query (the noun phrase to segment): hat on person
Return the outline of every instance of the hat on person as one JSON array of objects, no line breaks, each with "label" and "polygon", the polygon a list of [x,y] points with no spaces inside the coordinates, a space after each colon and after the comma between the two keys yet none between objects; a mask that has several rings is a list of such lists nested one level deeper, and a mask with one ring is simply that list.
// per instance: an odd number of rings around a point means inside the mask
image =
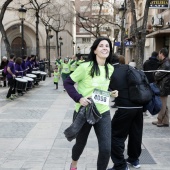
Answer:
[{"label": "hat on person", "polygon": [[5,56],[3,56],[2,59],[6,59],[7,61],[7,57]]}]

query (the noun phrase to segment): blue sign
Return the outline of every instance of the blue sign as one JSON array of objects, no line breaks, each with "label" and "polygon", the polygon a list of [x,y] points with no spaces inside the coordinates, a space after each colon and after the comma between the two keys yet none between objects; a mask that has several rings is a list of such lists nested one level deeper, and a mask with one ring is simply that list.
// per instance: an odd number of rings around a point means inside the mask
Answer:
[{"label": "blue sign", "polygon": [[121,46],[121,43],[120,42],[116,42],[115,41],[114,46],[119,46],[117,47]]},{"label": "blue sign", "polygon": [[133,42],[131,41],[125,41],[124,44],[125,42],[125,46],[132,46],[133,44]]}]

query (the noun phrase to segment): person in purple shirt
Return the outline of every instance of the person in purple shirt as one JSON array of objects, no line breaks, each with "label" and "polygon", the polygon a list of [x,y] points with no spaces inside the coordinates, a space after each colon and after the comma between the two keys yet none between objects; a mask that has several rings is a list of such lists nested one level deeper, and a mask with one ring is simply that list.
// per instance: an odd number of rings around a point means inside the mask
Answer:
[{"label": "person in purple shirt", "polygon": [[32,65],[31,60],[32,60],[30,56],[29,56],[26,61],[26,68],[28,68],[27,73],[31,73],[32,71]]},{"label": "person in purple shirt", "polygon": [[38,64],[36,55],[31,55],[31,60],[32,68],[36,68],[39,67],[39,64]]},{"label": "person in purple shirt", "polygon": [[9,88],[6,98],[10,100],[13,100],[14,98],[12,94],[15,94],[15,76],[16,78],[15,71],[15,67],[14,60],[15,56],[16,55],[12,54],[11,53],[10,58],[7,68],[7,72],[8,70],[7,76],[9,87]]},{"label": "person in purple shirt", "polygon": [[23,76],[23,71],[21,63],[22,65],[22,58],[18,57],[17,57],[15,61],[15,71],[17,78],[18,76],[21,77]]},{"label": "person in purple shirt", "polygon": [[[22,58],[21,57],[17,57],[15,61],[15,72],[17,77],[23,77],[23,70],[21,65],[22,63]],[[21,90],[17,89],[18,95],[21,96],[25,93]],[[17,84],[17,83],[16,82],[16,84]]]},{"label": "person in purple shirt", "polygon": [[25,54],[22,58],[22,62],[21,65],[23,72],[24,70],[23,75],[26,75],[27,68],[26,65],[27,56]]}]

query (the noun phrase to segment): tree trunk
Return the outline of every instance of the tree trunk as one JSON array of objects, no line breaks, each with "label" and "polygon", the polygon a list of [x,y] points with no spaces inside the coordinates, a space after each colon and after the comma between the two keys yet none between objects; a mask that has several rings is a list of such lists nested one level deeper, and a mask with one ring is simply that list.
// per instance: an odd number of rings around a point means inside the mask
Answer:
[{"label": "tree trunk", "polygon": [[58,58],[59,54],[59,47],[58,34],[60,32],[56,31],[55,30],[56,34],[56,48],[57,52],[56,50],[57,54],[56,52]]},{"label": "tree trunk", "polygon": [[40,12],[36,11],[36,55],[38,60],[40,60],[39,47],[39,33],[38,35],[39,31],[39,17],[38,13]]},{"label": "tree trunk", "polygon": [[11,47],[8,40],[4,27],[2,22],[4,17],[5,12],[8,6],[13,0],[8,0],[3,4],[0,14],[0,29],[2,36],[2,38],[4,42],[6,48],[7,56],[8,58],[11,52]]},{"label": "tree trunk", "polygon": [[136,66],[138,69],[142,69],[143,68],[144,52],[145,48],[146,32],[148,16],[149,7],[151,0],[148,0],[146,1],[144,13],[142,27],[141,32],[140,34],[138,30],[137,29],[137,24],[136,13],[134,9],[135,9],[135,5],[134,0],[131,0],[131,10],[133,18],[135,38],[135,42],[136,46],[135,51],[136,57],[135,55]]}]

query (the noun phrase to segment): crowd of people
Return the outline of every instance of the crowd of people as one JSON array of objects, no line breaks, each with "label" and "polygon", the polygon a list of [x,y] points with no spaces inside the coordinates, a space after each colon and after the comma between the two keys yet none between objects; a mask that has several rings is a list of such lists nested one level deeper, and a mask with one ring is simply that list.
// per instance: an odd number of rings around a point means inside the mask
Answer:
[{"label": "crowd of people", "polygon": [[[66,57],[62,60],[60,56],[56,59],[53,78],[56,89],[58,89],[58,83],[61,76],[63,83],[64,89],[75,102],[75,110],[73,116],[73,122],[79,113],[80,108],[85,107],[91,104],[91,100],[88,98],[92,98],[98,111],[101,115],[101,119],[94,124],[87,123],[86,121],[76,136],[76,140],[72,150],[72,161],[70,165],[70,170],[77,170],[78,161],[86,145],[90,131],[93,127],[97,138],[99,151],[97,161],[97,170],[107,170],[108,165],[110,157],[114,165],[108,170],[129,170],[129,165],[130,165],[137,169],[141,167],[139,158],[142,151],[141,144],[142,146],[143,120],[143,105],[132,102],[129,96],[129,87],[127,77],[127,69],[129,65],[136,69],[137,65],[134,59],[128,64],[125,63],[125,57],[116,54],[112,54],[112,44],[109,38],[103,37],[99,37],[93,43],[89,54],[86,60],[81,56],[78,59],[76,56]],[[158,127],[169,127],[169,114],[167,104],[167,100],[170,93],[169,81],[170,77],[170,60],[168,57],[169,53],[166,48],[162,48],[159,52],[153,51],[150,58],[143,63],[143,70],[148,78],[149,83],[154,83],[160,88],[160,98],[162,103],[162,107],[159,113],[156,121],[152,122],[152,124]],[[9,62],[5,56],[2,58],[1,69],[5,69],[7,66],[7,74],[3,73],[4,81],[4,86],[7,86],[6,79],[8,80],[9,88],[7,95],[7,99],[13,100],[15,93],[15,78],[32,72],[33,68],[39,67],[36,61],[36,56],[17,58],[11,53]],[[114,98],[115,106],[116,110],[113,118],[111,118],[109,105],[110,97]],[[124,156],[125,142],[128,139],[127,153],[128,157],[126,160]],[[77,83],[77,89],[75,86]]]},{"label": "crowd of people", "polygon": [[[9,59],[9,61],[6,56],[2,56],[1,67],[3,79],[3,86],[5,87],[8,85],[9,89],[6,96],[6,99],[10,100],[14,100],[16,97],[16,92],[17,94],[17,95],[21,96],[25,93],[24,90],[18,89],[17,88],[17,79],[15,78],[20,77],[27,76],[25,75],[33,72],[34,68],[38,68],[39,66],[38,62],[37,62],[35,54],[28,57],[26,55],[21,58],[22,57],[15,57],[15,55],[14,54],[10,54]],[[36,84],[38,84],[37,80],[35,83]],[[7,83],[8,81],[8,84]]]},{"label": "crowd of people", "polygon": [[[75,144],[72,149],[72,161],[70,166],[70,170],[77,170],[78,161],[86,145],[89,133],[93,126],[97,137],[99,149],[97,164],[97,170],[106,170],[107,168],[110,156],[113,163],[113,167],[107,170],[129,170],[129,166],[132,166],[137,169],[141,167],[139,158],[141,154],[142,150],[143,117],[144,113],[143,109],[143,105],[137,104],[131,101],[128,94],[127,71],[127,65],[131,66],[136,69],[137,64],[134,60],[128,64],[125,63],[125,57],[116,54],[112,54],[111,47],[111,43],[109,39],[105,37],[101,37],[96,39],[91,47],[91,50],[86,61],[80,62],[81,64],[76,64],[77,61],[74,57],[69,60],[65,58],[63,64],[57,59],[57,65],[59,64],[62,68],[66,68],[61,71],[61,76],[63,80],[64,87],[68,94],[76,103],[73,118],[73,122],[79,113],[80,107],[85,107],[91,103],[89,97],[93,99],[98,110],[102,116],[101,120],[93,125],[86,122],[77,135],[76,138]],[[149,59],[144,62],[143,69],[148,79],[149,83],[154,83],[160,88],[160,96],[162,103],[162,108],[158,115],[158,120],[151,123],[159,127],[169,127],[169,116],[167,104],[167,100],[170,90],[164,84],[165,78],[169,75],[170,65],[170,61],[168,57],[168,51],[166,48],[162,48],[159,52],[154,51]],[[107,98],[109,97],[108,92],[116,99],[114,99],[116,111],[112,119],[111,120]],[[127,153],[128,157],[125,160],[124,154],[125,146],[125,142],[128,138]],[[72,71],[67,72],[73,62],[75,65]],[[98,94],[99,98],[97,99],[93,97]],[[77,84],[77,88],[75,88],[75,84]]]}]

